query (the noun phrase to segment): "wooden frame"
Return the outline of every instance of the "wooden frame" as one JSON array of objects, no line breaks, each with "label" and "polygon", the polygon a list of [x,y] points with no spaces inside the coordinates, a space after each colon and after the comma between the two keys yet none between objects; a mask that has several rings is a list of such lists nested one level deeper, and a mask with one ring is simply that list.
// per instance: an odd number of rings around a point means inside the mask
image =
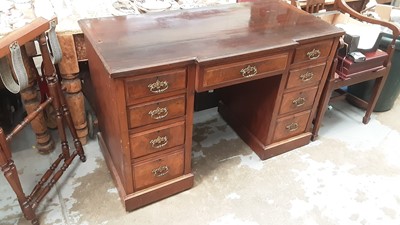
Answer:
[{"label": "wooden frame", "polygon": [[384,61],[382,67],[378,69],[374,69],[366,70],[349,75],[349,79],[345,80],[340,78],[336,73],[336,69],[338,62],[338,58],[335,59],[330,71],[330,76],[327,80],[324,89],[317,111],[314,123],[312,140],[317,139],[319,129],[333,91],[345,86],[348,86],[370,80],[375,80],[375,82],[370,100],[368,101],[363,100],[349,94],[349,96],[362,107],[367,109],[362,121],[365,125],[370,121],[370,117],[384,85],[391,66],[391,61],[394,51],[395,42],[399,35],[400,31],[398,27],[391,23],[363,16],[354,10],[347,6],[344,0],[336,0],[335,5],[340,12],[347,13],[353,18],[362,21],[373,24],[377,24],[386,27],[392,31],[393,39],[391,43],[385,51],[388,55]]},{"label": "wooden frame", "polygon": [[[0,41],[0,47],[1,57],[6,57],[9,53],[8,46],[16,42],[21,45],[35,40],[39,41],[41,56],[43,60],[42,67],[43,76],[45,77],[49,93],[47,100],[35,107],[33,107],[26,118],[12,130],[10,134],[6,135],[0,127],[0,166],[6,178],[16,195],[22,211],[26,219],[31,221],[35,225],[40,223],[35,213],[39,204],[73,161],[75,157],[79,155],[81,161],[86,161],[82,145],[77,135],[66,101],[62,92],[58,78],[48,50],[46,33],[49,28],[50,23],[55,22],[56,18],[50,21],[39,18],[31,23],[9,35]],[[61,148],[62,152],[40,179],[28,196],[23,191],[18,173],[12,157],[12,152],[8,144],[12,139],[19,132],[32,121],[42,115],[43,110],[51,103],[56,113],[56,119],[57,127],[61,142]],[[72,136],[75,149],[71,154],[65,131],[65,125],[68,127]],[[57,169],[61,163],[61,168]]]}]

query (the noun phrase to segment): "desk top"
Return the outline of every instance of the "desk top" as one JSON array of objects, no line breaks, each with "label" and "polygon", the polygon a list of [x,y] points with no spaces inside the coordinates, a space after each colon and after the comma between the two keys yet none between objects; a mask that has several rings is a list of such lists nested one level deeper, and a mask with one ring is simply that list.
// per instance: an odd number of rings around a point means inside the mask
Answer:
[{"label": "desk top", "polygon": [[133,75],[135,71],[151,67],[155,67],[177,63],[197,61],[199,63],[257,52],[270,51],[278,49],[292,48],[300,42],[315,41],[322,37],[336,37],[343,33],[341,29],[334,27],[319,19],[281,1],[269,0],[263,2],[231,4],[212,7],[138,15],[90,19],[81,20],[79,23],[86,37],[100,56],[103,63],[110,74],[114,77]]}]

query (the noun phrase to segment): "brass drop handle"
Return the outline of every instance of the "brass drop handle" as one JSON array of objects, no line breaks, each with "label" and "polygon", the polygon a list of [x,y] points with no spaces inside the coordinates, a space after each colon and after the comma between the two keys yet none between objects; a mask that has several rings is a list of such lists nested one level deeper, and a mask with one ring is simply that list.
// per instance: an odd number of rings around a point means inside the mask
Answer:
[{"label": "brass drop handle", "polygon": [[151,117],[152,118],[158,120],[164,118],[168,115],[168,111],[167,107],[162,107],[164,108],[157,107],[157,109],[149,111],[148,113]]},{"label": "brass drop handle", "polygon": [[304,82],[311,80],[313,78],[314,74],[313,72],[307,72],[305,73],[300,75],[300,79]]},{"label": "brass drop handle", "polygon": [[156,177],[161,177],[167,175],[169,171],[169,167],[166,165],[162,166],[161,166],[152,170],[152,172],[155,178]]},{"label": "brass drop handle", "polygon": [[293,123],[292,123],[286,126],[286,129],[291,132],[294,131],[295,131],[299,128],[299,124],[295,122]]},{"label": "brass drop handle", "polygon": [[314,60],[319,58],[321,54],[320,50],[316,49],[311,50],[313,51],[307,52],[307,55],[310,60]]},{"label": "brass drop handle", "polygon": [[241,76],[248,78],[246,77],[251,77],[256,75],[258,72],[256,66],[252,66],[248,65],[248,66],[240,70],[240,73],[243,75]]},{"label": "brass drop handle", "polygon": [[165,91],[169,88],[168,83],[167,81],[161,81],[157,79],[157,81],[148,85],[149,91],[153,93],[161,93]]},{"label": "brass drop handle", "polygon": [[162,136],[164,137],[158,136],[157,138],[150,140],[150,142],[148,143],[150,143],[152,147],[156,149],[161,148],[167,145],[168,144],[168,140],[167,136]]},{"label": "brass drop handle", "polygon": [[292,103],[297,107],[299,107],[305,104],[306,103],[306,99],[303,97],[298,97],[298,98],[293,100]]}]

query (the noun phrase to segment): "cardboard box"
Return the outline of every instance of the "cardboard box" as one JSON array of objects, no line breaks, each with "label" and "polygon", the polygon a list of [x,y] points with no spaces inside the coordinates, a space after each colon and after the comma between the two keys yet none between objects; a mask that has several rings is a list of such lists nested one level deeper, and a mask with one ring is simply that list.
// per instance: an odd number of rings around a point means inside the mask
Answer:
[{"label": "cardboard box", "polygon": [[377,4],[373,9],[374,11],[382,20],[392,22],[399,24],[400,22],[400,7],[399,9],[400,4],[400,0],[393,0],[393,1],[392,5]]},{"label": "cardboard box", "polygon": [[382,20],[386,21],[390,21],[391,19],[391,13],[393,8],[394,7],[390,5],[378,4],[375,7],[375,11]]}]

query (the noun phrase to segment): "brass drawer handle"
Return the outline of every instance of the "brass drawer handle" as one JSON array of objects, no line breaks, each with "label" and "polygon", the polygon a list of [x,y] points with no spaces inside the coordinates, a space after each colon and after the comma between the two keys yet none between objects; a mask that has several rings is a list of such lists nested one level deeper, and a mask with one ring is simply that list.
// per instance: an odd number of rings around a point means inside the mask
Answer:
[{"label": "brass drawer handle", "polygon": [[243,77],[250,77],[255,76],[258,72],[256,66],[252,66],[248,65],[247,67],[240,70],[240,74],[241,73]]},{"label": "brass drawer handle", "polygon": [[320,50],[316,49],[311,50],[313,51],[307,52],[308,59],[309,58],[311,60],[317,59],[319,58],[321,54]]},{"label": "brass drawer handle", "polygon": [[161,108],[157,107],[157,109],[149,111],[149,113],[148,114],[154,119],[158,120],[164,118],[168,115],[168,111],[166,107]]},{"label": "brass drawer handle", "polygon": [[159,136],[156,138],[149,141],[151,142],[149,142],[152,146],[152,147],[156,149],[161,148],[167,145],[168,144],[168,140],[167,136],[162,136],[164,137]]},{"label": "brass drawer handle", "polygon": [[161,93],[165,91],[169,88],[168,83],[167,81],[161,81],[157,79],[157,81],[153,83],[148,85],[149,91],[153,93]]},{"label": "brass drawer handle", "polygon": [[306,99],[303,97],[298,97],[298,98],[293,100],[292,103],[297,107],[299,107],[305,104],[306,103]]},{"label": "brass drawer handle", "polygon": [[169,169],[167,165],[164,165],[152,170],[152,172],[155,178],[156,177],[161,177],[166,175],[167,173],[168,175]]},{"label": "brass drawer handle", "polygon": [[286,129],[291,132],[294,131],[295,131],[299,128],[299,124],[297,123],[291,123],[291,124],[286,126]]},{"label": "brass drawer handle", "polygon": [[300,75],[300,79],[304,82],[311,80],[313,78],[314,74],[313,72],[307,72],[305,73]]}]

